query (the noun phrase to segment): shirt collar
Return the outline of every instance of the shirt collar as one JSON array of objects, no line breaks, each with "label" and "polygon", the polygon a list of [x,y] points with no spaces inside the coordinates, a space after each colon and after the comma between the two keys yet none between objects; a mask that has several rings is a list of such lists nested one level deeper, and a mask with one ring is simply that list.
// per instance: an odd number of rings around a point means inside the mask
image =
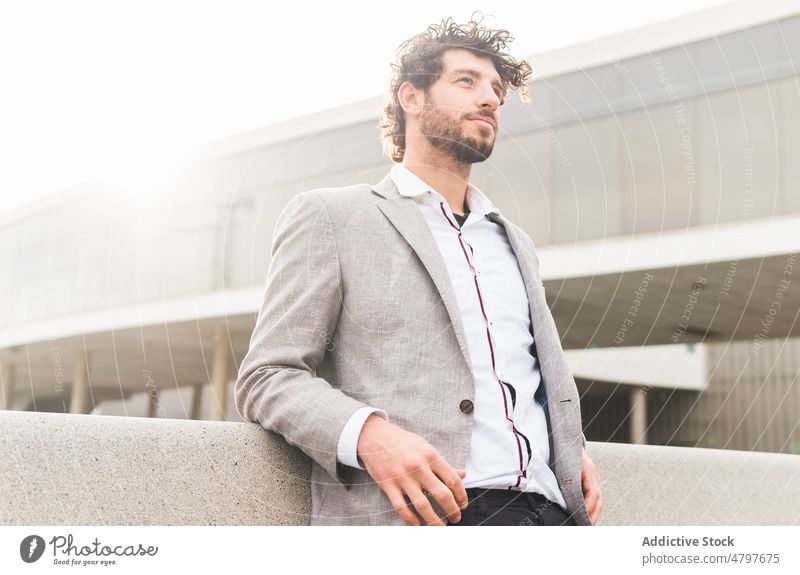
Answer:
[{"label": "shirt collar", "polygon": [[[398,189],[400,195],[408,197],[418,197],[430,192],[440,198],[443,197],[426,183],[402,164],[395,164],[391,169],[390,173],[391,177]],[[492,203],[487,196],[476,187],[470,183],[467,184],[466,201],[471,213],[475,213],[476,216],[482,217],[490,213],[494,213],[499,214],[499,210]]]}]

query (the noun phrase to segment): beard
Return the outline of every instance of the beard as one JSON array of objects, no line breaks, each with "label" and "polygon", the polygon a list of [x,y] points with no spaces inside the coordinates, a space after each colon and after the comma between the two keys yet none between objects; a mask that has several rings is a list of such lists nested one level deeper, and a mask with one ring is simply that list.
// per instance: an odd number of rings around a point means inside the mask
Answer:
[{"label": "beard", "polygon": [[434,147],[461,163],[470,164],[485,161],[492,153],[495,139],[494,134],[489,138],[476,138],[465,135],[463,131],[463,125],[466,119],[452,119],[441,112],[434,102],[429,100],[430,105],[424,107],[420,120],[422,133]]}]

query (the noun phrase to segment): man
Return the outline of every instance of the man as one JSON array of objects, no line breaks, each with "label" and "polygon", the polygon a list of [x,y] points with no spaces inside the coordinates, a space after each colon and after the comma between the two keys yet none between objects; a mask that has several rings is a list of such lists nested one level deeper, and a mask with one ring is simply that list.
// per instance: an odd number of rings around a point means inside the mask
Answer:
[{"label": "man", "polygon": [[600,511],[599,475],[585,451],[577,389],[567,367],[554,323],[546,303],[533,242],[522,230],[504,218],[485,195],[469,183],[471,165],[489,158],[499,129],[499,109],[510,87],[526,92],[530,66],[503,53],[509,33],[487,29],[474,21],[462,27],[446,20],[403,44],[382,123],[395,166],[379,184],[307,191],[292,198],[276,224],[265,295],[248,352],[241,365],[234,395],[241,416],[281,435],[312,458],[312,524],[545,525],[595,524]]}]

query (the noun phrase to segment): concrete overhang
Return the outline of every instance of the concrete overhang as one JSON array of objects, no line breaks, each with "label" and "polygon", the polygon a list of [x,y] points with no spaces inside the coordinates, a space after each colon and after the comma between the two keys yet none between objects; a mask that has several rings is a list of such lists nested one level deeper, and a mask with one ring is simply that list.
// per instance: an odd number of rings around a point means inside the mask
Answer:
[{"label": "concrete overhang", "polygon": [[680,345],[598,348],[567,350],[565,354],[574,378],[588,381],[641,386],[645,387],[699,391],[704,390],[708,377],[706,355],[701,345]]},{"label": "concrete overhang", "polygon": [[783,216],[774,218],[591,241],[570,245],[549,246],[539,249],[540,267],[548,299],[565,348],[608,347],[753,340],[754,352],[762,339],[800,336],[797,319],[800,312],[800,279],[793,277],[799,268],[795,258],[800,250],[800,216]]},{"label": "concrete overhang", "polygon": [[[795,255],[800,251],[800,216],[795,216],[588,242],[543,248],[538,251],[546,291],[565,349],[590,349],[586,355],[570,355],[576,377],[694,389],[704,385],[697,366],[684,365],[684,370],[653,370],[649,376],[642,370],[654,366],[652,356],[631,349],[632,356],[596,349],[598,359],[592,359],[593,348],[619,348],[644,345],[672,345],[677,349],[656,355],[687,353],[681,344],[752,339],[754,353],[765,338],[783,338],[800,335],[797,321],[800,310],[800,282],[794,280]],[[0,360],[15,364],[16,385],[35,386],[35,394],[53,390],[60,380],[70,381],[73,359],[85,350],[91,351],[91,379],[94,384],[119,389],[122,394],[143,390],[142,370],[147,369],[158,387],[174,387],[210,380],[213,337],[224,327],[234,358],[238,360],[245,352],[263,294],[263,286],[63,317],[0,331]],[[597,367],[606,362],[608,373]]]}]

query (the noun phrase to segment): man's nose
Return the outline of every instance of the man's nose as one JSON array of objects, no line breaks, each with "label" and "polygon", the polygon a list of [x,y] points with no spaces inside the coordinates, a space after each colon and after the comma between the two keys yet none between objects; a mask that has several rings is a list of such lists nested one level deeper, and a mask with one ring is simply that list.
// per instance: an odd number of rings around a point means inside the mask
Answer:
[{"label": "man's nose", "polygon": [[480,93],[478,104],[481,109],[488,109],[494,112],[500,106],[500,98],[492,87],[488,86],[483,88]]}]

